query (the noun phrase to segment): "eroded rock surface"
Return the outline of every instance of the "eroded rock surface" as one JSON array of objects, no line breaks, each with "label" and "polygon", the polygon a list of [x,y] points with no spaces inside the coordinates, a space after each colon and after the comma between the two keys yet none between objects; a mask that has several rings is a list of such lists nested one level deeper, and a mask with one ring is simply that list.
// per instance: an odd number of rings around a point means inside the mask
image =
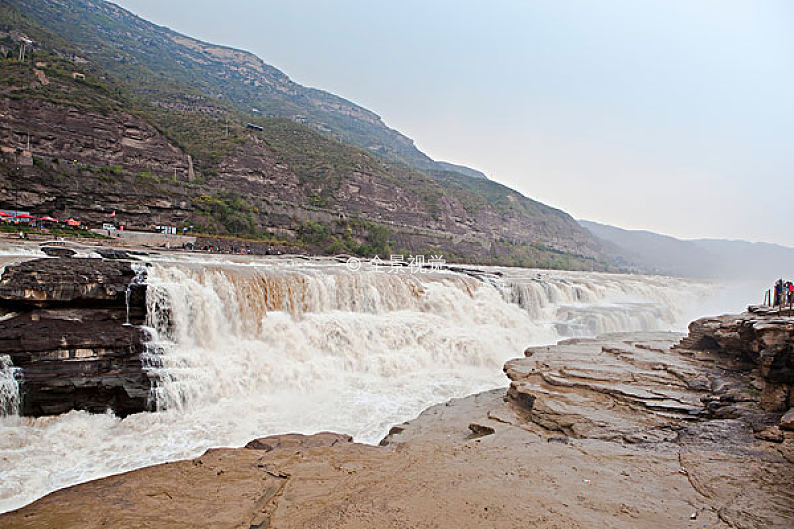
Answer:
[{"label": "eroded rock surface", "polygon": [[[507,399],[528,422],[575,439],[601,439],[625,446],[633,444],[655,454],[675,450],[690,481],[721,519],[733,527],[783,527],[794,519],[792,448],[794,435],[786,434],[778,425],[792,395],[786,372],[786,362],[778,362],[793,341],[786,321],[751,322],[738,316],[694,321],[691,334],[677,346],[676,336],[656,333],[637,335],[609,335],[596,339],[567,340],[554,347],[530,348],[526,358],[508,361],[504,369],[511,381]],[[719,345],[730,342],[730,348]]]},{"label": "eroded rock surface", "polygon": [[7,267],[0,278],[0,309],[4,314],[0,327],[0,355],[8,355],[15,367],[20,368],[21,414],[35,416],[60,414],[74,409],[101,412],[111,409],[121,416],[149,409],[150,381],[141,364],[141,355],[144,351],[145,333],[139,326],[145,318],[145,286],[140,279],[142,271],[134,269],[130,262],[77,258],[35,259]]},{"label": "eroded rock surface", "polygon": [[682,341],[680,348],[711,351],[723,358],[745,363],[756,368],[766,382],[763,405],[765,409],[784,410],[793,405],[791,387],[794,383],[794,317],[781,315],[779,311],[775,312],[757,307],[750,307],[751,311],[740,315],[726,315],[718,317],[698,319],[689,325],[689,335]]}]

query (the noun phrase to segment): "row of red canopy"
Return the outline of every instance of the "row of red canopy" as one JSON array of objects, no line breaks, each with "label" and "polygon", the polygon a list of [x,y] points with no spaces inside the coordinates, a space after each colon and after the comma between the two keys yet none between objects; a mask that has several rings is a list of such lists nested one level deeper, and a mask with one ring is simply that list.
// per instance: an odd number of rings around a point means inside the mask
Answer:
[{"label": "row of red canopy", "polygon": [[[0,211],[0,217],[7,218],[12,218],[34,220],[38,219],[39,220],[50,222],[58,222],[58,219],[51,217],[52,216],[37,217],[27,214],[14,215],[4,212]],[[79,224],[80,222],[71,218],[63,222],[69,224]]]}]

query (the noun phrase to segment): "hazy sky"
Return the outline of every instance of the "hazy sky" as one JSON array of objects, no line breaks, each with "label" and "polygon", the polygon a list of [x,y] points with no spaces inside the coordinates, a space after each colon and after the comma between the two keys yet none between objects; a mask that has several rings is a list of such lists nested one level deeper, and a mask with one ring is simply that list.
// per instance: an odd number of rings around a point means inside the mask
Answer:
[{"label": "hazy sky", "polygon": [[490,0],[308,1],[232,0],[121,0],[117,3],[148,19],[200,39],[250,50],[300,83],[334,92],[380,114],[388,125],[408,135],[431,157],[472,166],[529,196],[583,218],[633,229],[647,229],[681,237],[741,238],[794,245],[794,0]]}]

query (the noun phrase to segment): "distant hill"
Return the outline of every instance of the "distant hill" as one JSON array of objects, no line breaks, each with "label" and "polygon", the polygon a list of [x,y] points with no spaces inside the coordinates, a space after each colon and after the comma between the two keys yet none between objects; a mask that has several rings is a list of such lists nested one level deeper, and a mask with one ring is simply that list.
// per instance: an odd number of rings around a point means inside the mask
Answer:
[{"label": "distant hill", "polygon": [[134,229],[169,223],[206,233],[291,242],[316,253],[442,253],[451,260],[524,266],[618,270],[600,242],[566,213],[533,200],[468,168],[434,161],[419,151],[409,138],[385,126],[376,114],[337,96],[293,83],[286,75],[248,52],[202,42],[146,21],[113,4],[99,0],[0,0],[0,114],[0,206],[99,222],[114,210],[116,220]]},{"label": "distant hill", "polygon": [[772,280],[781,277],[794,278],[794,248],[766,243],[758,243],[736,240],[699,239],[695,240],[683,240],[642,230],[628,230],[588,221],[580,220],[580,224],[604,242],[608,250],[616,256],[624,266],[638,270],[646,270],[656,273],[692,277]]}]

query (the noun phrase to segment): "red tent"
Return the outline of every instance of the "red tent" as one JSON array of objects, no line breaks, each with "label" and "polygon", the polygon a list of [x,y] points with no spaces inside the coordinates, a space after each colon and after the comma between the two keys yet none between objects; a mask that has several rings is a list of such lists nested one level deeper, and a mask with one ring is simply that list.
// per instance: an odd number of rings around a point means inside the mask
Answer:
[{"label": "red tent", "polygon": [[72,226],[78,226],[82,223],[81,222],[72,218],[69,218],[66,222],[67,225]]},{"label": "red tent", "polygon": [[33,220],[37,218],[36,217],[28,214],[22,214],[20,215],[16,215],[15,218],[25,219],[29,219]]},{"label": "red tent", "polygon": [[45,217],[41,217],[38,219],[44,221],[49,222],[58,222],[58,220],[57,219],[50,216],[43,216]]},{"label": "red tent", "polygon": [[6,218],[4,217],[9,217],[13,216],[11,214],[0,211],[0,217]]}]

